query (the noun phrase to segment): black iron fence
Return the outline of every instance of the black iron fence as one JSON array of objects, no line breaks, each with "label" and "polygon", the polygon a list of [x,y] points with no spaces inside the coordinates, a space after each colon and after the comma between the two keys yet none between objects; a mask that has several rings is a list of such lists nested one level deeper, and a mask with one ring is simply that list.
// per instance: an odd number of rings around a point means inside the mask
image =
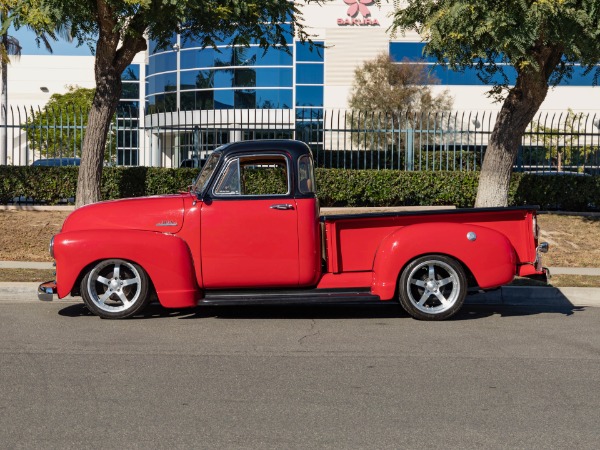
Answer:
[{"label": "black iron fence", "polygon": [[[222,110],[161,112],[122,107],[114,117],[106,144],[106,164],[123,166],[196,167],[219,145],[240,140],[281,138],[301,140],[311,145],[318,167],[365,169],[387,169],[413,171],[472,171],[480,168],[498,112],[438,112],[411,114],[403,112],[363,112],[347,110],[299,109],[297,113],[293,110]],[[529,126],[522,140],[515,166],[515,171],[600,174],[600,113],[540,112]],[[0,164],[29,165],[36,161],[53,159],[52,164],[61,164],[68,158],[80,158],[88,111],[72,108],[49,110],[10,106],[6,114],[6,124],[0,125]]]}]

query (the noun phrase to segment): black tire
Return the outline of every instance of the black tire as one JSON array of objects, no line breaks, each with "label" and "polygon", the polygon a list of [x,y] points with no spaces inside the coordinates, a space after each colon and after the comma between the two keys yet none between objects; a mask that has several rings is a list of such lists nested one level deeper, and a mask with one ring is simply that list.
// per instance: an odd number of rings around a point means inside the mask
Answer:
[{"label": "black tire", "polygon": [[109,259],[97,262],[90,268],[82,280],[80,287],[83,300],[85,304],[92,313],[104,319],[121,319],[128,318],[142,311],[150,301],[150,283],[148,275],[141,266],[125,260],[117,259]]},{"label": "black tire", "polygon": [[447,256],[434,254],[420,257],[410,262],[403,271],[399,280],[399,301],[406,312],[416,319],[423,320],[437,321],[446,319],[454,315],[463,305],[467,290],[467,280],[462,264]]}]

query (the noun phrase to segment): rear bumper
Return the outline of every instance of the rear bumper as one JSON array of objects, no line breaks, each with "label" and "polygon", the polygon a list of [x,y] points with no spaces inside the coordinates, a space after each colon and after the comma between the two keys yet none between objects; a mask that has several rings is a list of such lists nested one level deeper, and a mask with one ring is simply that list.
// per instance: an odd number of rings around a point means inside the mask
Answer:
[{"label": "rear bumper", "polygon": [[542,282],[547,284],[551,277],[550,271],[547,267],[543,267],[541,271],[539,273],[535,273],[522,276],[526,278],[533,280]]},{"label": "rear bumper", "polygon": [[546,253],[549,249],[549,245],[545,242],[537,246],[536,250],[536,257],[533,263],[529,262],[518,266],[517,276],[529,278],[547,282],[550,277],[550,273],[548,268],[542,266],[542,254]]},{"label": "rear bumper", "polygon": [[37,290],[38,300],[43,301],[52,301],[54,296],[57,292],[56,281],[48,281],[43,283],[39,285]]}]

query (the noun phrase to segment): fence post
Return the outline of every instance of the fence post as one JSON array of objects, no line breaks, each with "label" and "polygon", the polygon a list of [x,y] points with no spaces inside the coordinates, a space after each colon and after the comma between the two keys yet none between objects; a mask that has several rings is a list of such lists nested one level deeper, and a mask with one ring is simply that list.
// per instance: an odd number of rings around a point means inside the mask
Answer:
[{"label": "fence post", "polygon": [[406,143],[406,171],[413,171],[414,169],[414,128],[407,128],[406,133],[407,138]]}]

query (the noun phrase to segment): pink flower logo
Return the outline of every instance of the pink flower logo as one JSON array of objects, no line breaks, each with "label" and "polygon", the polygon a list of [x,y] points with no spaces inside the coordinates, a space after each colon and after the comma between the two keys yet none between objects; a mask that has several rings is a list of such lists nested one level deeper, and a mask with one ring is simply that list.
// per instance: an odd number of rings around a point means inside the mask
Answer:
[{"label": "pink flower logo", "polygon": [[356,16],[359,11],[364,18],[370,15],[370,11],[366,6],[373,4],[373,0],[342,0],[348,5],[350,5],[347,12],[348,16],[352,17]]}]

